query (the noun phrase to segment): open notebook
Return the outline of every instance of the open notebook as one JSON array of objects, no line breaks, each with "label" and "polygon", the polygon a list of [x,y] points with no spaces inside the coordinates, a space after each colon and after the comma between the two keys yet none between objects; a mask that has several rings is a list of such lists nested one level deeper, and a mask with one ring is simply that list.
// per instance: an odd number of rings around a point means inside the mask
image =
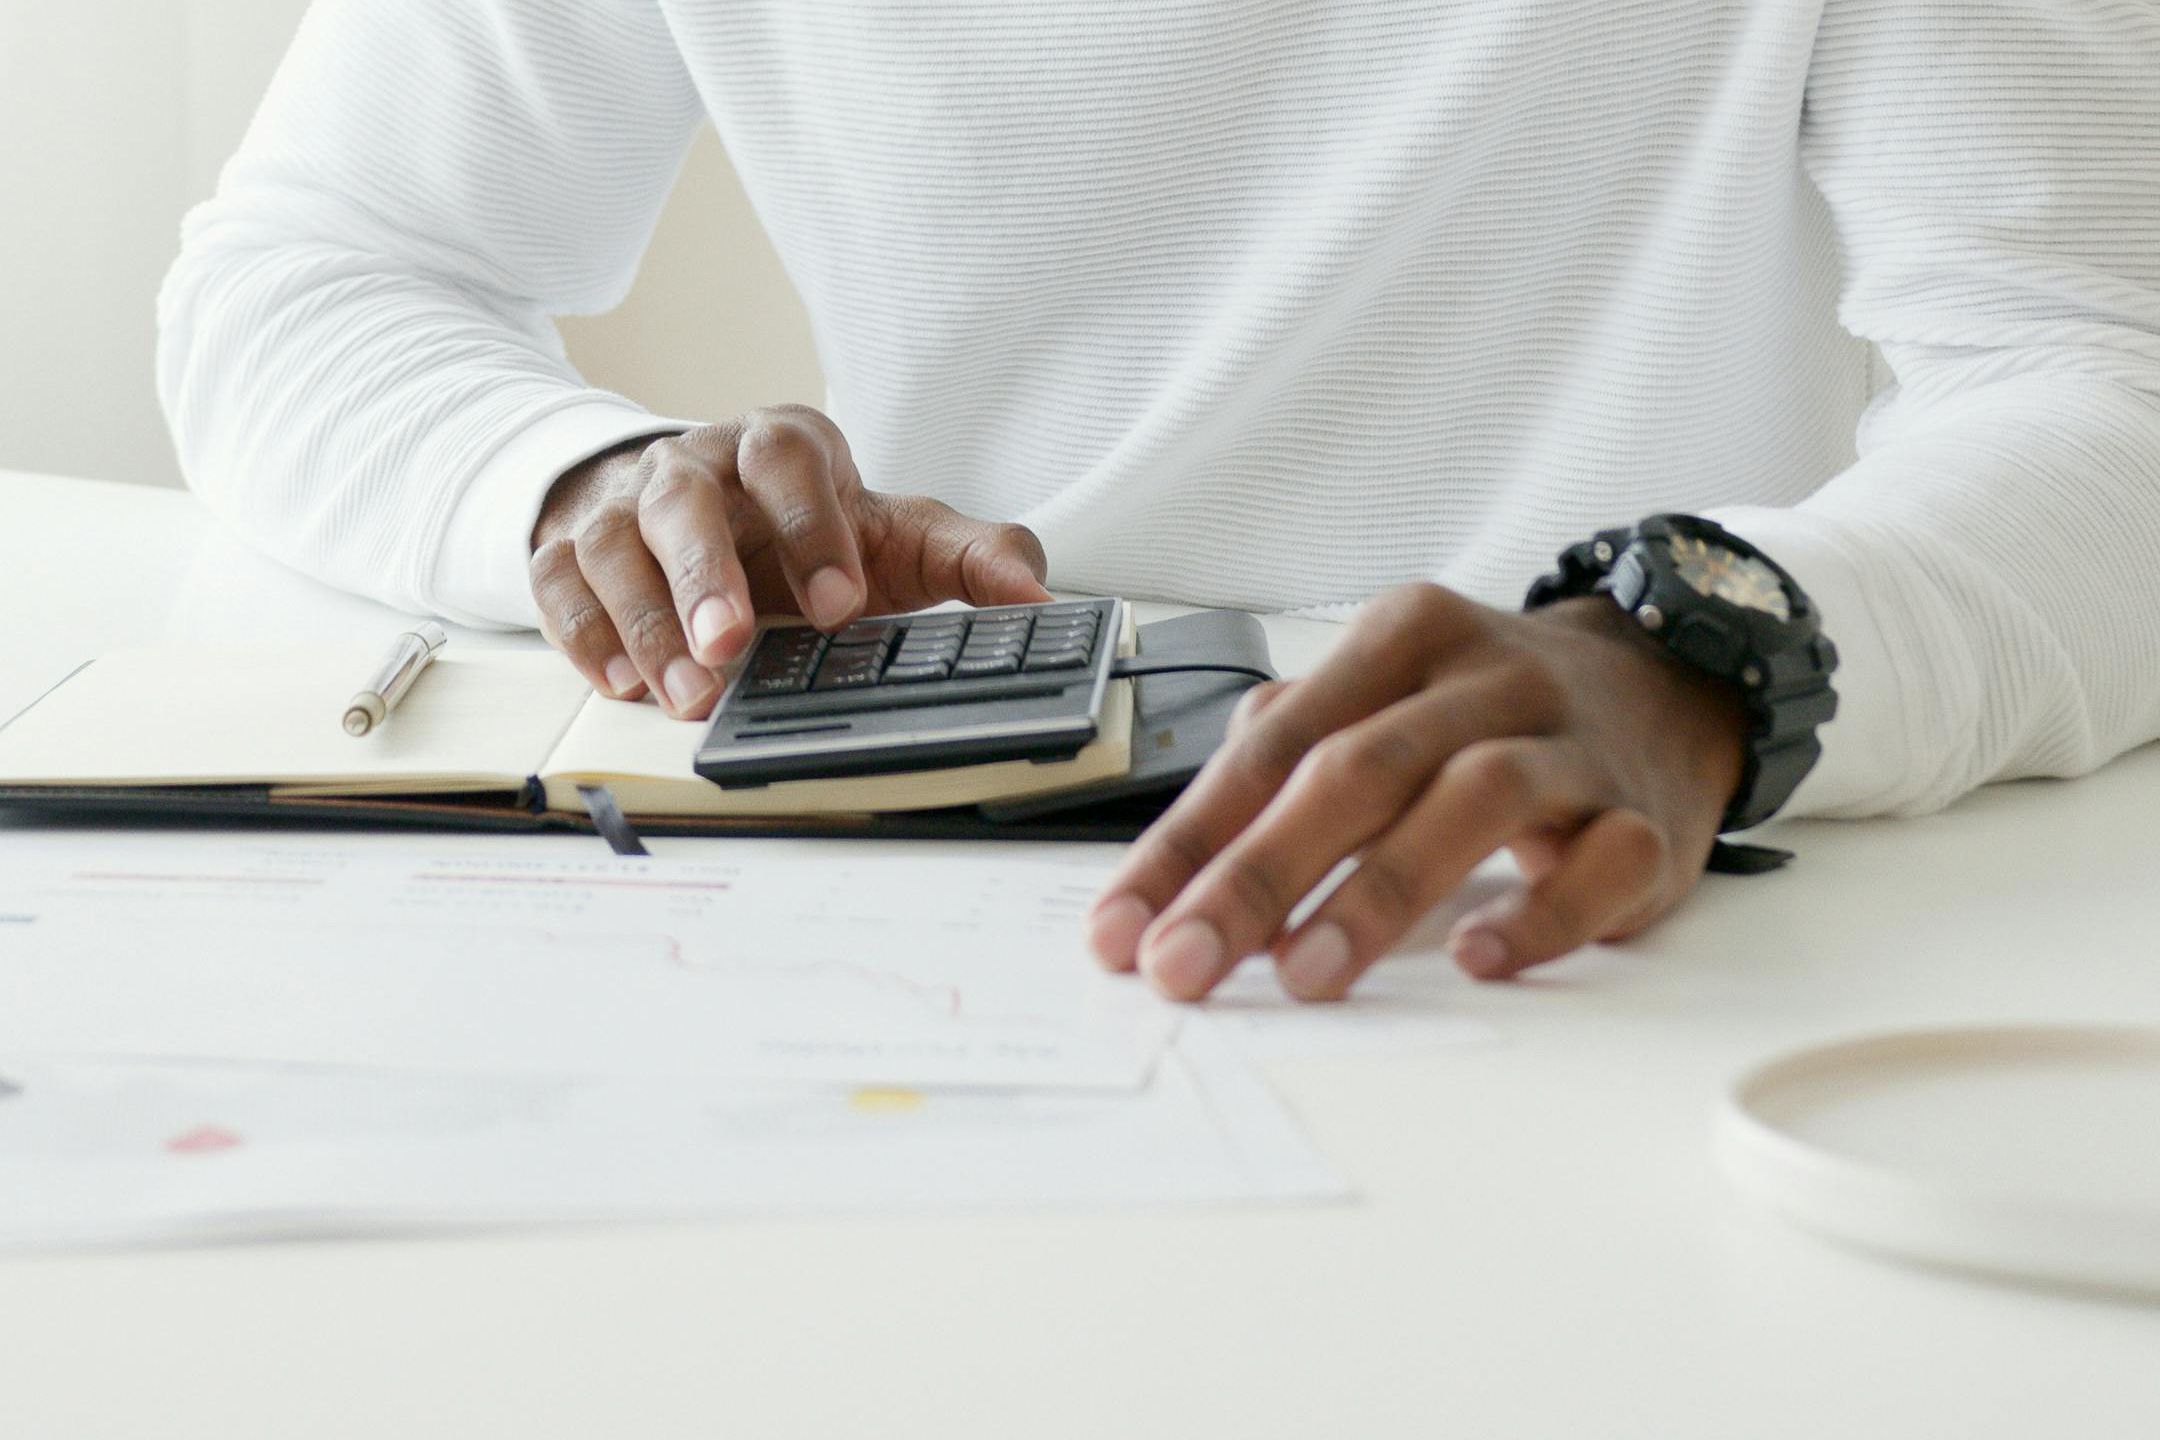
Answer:
[{"label": "open notebook", "polygon": [[[602,699],[553,652],[453,646],[426,671],[387,724],[357,740],[339,722],[355,684],[379,657],[381,636],[373,644],[276,653],[165,649],[123,650],[92,661],[0,728],[0,804],[67,813],[264,814],[533,828],[584,822],[583,786],[604,786],[635,823],[651,830],[868,828],[875,819],[941,816],[944,822],[878,828],[947,833],[960,810],[979,828],[985,806],[1038,817],[1057,811],[1061,794],[1080,802],[1134,787],[1135,681],[1110,682],[1097,739],[1069,760],[1041,763],[1023,760],[880,776],[795,781],[727,791],[695,774],[692,759],[705,725],[671,720],[654,705]],[[1240,684],[1214,677],[1208,692],[1179,715],[1186,735],[1219,735]],[[1166,633],[1204,621],[1218,622],[1203,643],[1223,644],[1223,623],[1251,618],[1220,613],[1161,623]],[[1169,699],[1169,680],[1200,683],[1196,676],[1150,680]],[[1149,764],[1172,744],[1151,737]],[[1120,648],[1131,654],[1136,638],[1129,629]]]}]

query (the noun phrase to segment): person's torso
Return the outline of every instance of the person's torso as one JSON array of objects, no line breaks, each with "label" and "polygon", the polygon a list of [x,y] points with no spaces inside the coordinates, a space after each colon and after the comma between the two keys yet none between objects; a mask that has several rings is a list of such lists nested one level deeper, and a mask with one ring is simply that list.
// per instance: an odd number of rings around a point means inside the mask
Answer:
[{"label": "person's torso", "polygon": [[1022,518],[1043,533],[1060,586],[1268,608],[1351,602],[1403,578],[1437,578],[1503,604],[1568,539],[1655,510],[1799,499],[1846,461],[1868,377],[1864,351],[1835,327],[1835,246],[1796,149],[1817,5],[1810,0],[1345,0],[1026,0],[660,0],[742,178],[810,311],[838,419],[873,486],[933,493],[970,512]]}]

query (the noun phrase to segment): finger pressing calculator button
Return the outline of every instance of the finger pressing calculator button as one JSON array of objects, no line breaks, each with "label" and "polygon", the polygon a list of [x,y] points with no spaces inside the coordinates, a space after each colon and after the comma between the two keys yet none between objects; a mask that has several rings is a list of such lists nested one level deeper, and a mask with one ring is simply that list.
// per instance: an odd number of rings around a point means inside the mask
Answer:
[{"label": "finger pressing calculator button", "polygon": [[1018,649],[990,654],[964,654],[954,665],[952,673],[956,678],[1013,674],[1020,670],[1021,660]]}]

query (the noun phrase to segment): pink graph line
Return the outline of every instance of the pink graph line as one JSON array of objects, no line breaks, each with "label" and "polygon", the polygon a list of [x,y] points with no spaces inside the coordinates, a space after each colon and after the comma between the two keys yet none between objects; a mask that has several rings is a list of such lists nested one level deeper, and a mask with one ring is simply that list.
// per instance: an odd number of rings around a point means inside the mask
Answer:
[{"label": "pink graph line", "polygon": [[302,885],[318,886],[327,882],[321,877],[274,876],[270,875],[137,873],[123,872],[77,872],[71,878],[76,881],[141,883]]}]

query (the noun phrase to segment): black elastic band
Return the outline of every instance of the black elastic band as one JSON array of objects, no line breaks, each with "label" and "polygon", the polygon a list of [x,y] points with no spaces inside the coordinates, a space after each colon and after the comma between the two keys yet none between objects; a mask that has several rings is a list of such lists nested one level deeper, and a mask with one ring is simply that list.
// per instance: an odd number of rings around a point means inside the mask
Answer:
[{"label": "black elastic band", "polygon": [[617,856],[646,857],[649,853],[635,829],[623,814],[609,789],[600,785],[578,785],[578,792],[596,829]]},{"label": "black elastic band", "polygon": [[1123,658],[1115,661],[1110,672],[1111,678],[1135,678],[1144,676],[1203,672],[1241,675],[1265,682],[1273,681],[1278,678],[1274,673],[1261,667],[1225,662],[1149,661],[1143,656]]}]

